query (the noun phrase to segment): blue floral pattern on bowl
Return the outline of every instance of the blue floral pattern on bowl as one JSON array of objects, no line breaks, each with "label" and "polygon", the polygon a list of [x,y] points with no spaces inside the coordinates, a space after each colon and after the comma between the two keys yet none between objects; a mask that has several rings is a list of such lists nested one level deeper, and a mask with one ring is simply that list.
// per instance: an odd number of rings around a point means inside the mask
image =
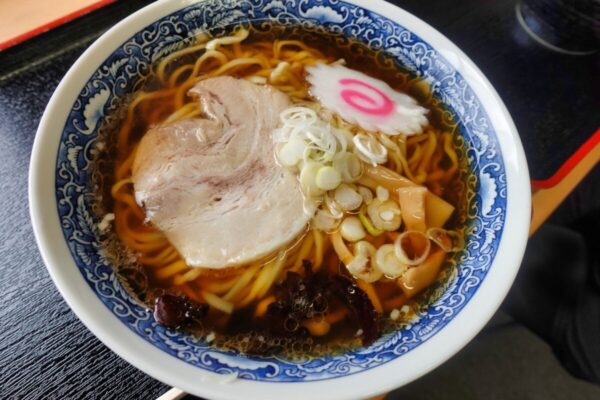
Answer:
[{"label": "blue floral pattern on bowl", "polygon": [[[197,367],[223,374],[236,374],[239,378],[266,381],[310,381],[328,379],[360,372],[402,356],[435,335],[461,310],[474,294],[491,266],[499,244],[505,221],[507,188],[503,162],[494,130],[481,104],[462,76],[431,46],[413,33],[385,17],[351,4],[336,0],[207,0],[182,9],[151,24],[126,41],[107,58],[90,78],[73,105],[62,134],[56,166],[56,195],[60,220],[66,241],[78,268],[86,281],[102,302],[118,319],[145,340],[169,354]],[[233,25],[248,21],[259,23],[270,21],[332,31],[384,50],[410,71],[430,83],[435,95],[442,100],[459,124],[459,132],[468,149],[466,155],[473,176],[466,182],[473,194],[468,205],[469,226],[465,249],[457,257],[458,273],[451,276],[442,295],[425,311],[419,313],[411,323],[399,331],[385,335],[370,346],[334,356],[297,361],[274,358],[245,358],[233,352],[220,351],[185,334],[157,325],[151,314],[132,299],[121,285],[101,251],[96,217],[90,212],[93,196],[90,180],[99,128],[105,117],[119,107],[120,101],[148,71],[152,64],[202,31],[218,35]]]}]

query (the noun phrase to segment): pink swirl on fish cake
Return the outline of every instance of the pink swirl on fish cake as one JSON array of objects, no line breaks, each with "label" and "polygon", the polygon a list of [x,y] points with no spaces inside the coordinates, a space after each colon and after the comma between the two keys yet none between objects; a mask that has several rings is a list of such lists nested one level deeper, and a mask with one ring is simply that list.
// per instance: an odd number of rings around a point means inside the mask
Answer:
[{"label": "pink swirl on fish cake", "polygon": [[[340,94],[345,103],[357,110],[369,115],[385,116],[393,113],[394,107],[394,103],[385,93],[371,85],[363,81],[352,78],[346,78],[338,80],[341,86],[355,85],[366,88],[370,91],[375,93],[378,97],[377,98],[357,89],[341,89]],[[361,100],[365,103],[369,104],[369,106],[361,104],[355,100]]]}]

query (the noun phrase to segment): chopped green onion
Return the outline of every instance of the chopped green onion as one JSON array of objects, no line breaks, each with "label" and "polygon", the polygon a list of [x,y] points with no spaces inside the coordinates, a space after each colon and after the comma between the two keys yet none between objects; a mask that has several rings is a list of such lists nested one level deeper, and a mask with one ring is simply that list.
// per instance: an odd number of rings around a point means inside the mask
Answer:
[{"label": "chopped green onion", "polygon": [[373,224],[377,229],[381,229],[387,231],[394,231],[400,228],[401,222],[402,222],[400,217],[401,213],[399,205],[395,202],[391,200],[382,201],[380,198],[375,198],[367,208],[367,213]]},{"label": "chopped green onion", "polygon": [[363,198],[363,200],[364,204],[369,205],[373,200],[373,194],[370,189],[367,188],[363,186],[358,186],[358,192]]},{"label": "chopped green onion", "polygon": [[[396,238],[394,245],[396,257],[403,263],[413,267],[424,262],[429,255],[431,247],[431,243],[424,233],[417,231],[405,231]],[[406,244],[410,244],[413,249],[414,257],[410,257],[405,249]],[[414,243],[417,238],[423,242],[424,246],[420,249],[417,249]],[[415,253],[420,250],[421,254]]]},{"label": "chopped green onion", "polygon": [[366,235],[365,231],[359,219],[354,216],[350,216],[343,220],[340,226],[340,233],[344,239],[351,242],[355,242],[364,239]]},{"label": "chopped green onion", "polygon": [[343,210],[348,211],[354,210],[358,208],[362,203],[362,196],[355,190],[349,185],[344,183],[339,185],[335,191],[334,196],[335,201],[340,205]]},{"label": "chopped green onion", "polygon": [[382,211],[381,213],[380,211],[380,216],[383,221],[388,222],[392,221],[395,215],[396,214],[392,211]]},{"label": "chopped green onion", "polygon": [[342,218],[344,213],[339,204],[327,193],[324,197],[324,203],[329,212],[336,218]]},{"label": "chopped green onion", "polygon": [[324,166],[319,169],[317,173],[315,182],[317,186],[321,189],[326,191],[335,189],[340,185],[341,181],[341,176],[337,170],[330,166]]},{"label": "chopped green onion", "polygon": [[334,230],[339,226],[341,219],[335,217],[326,211],[322,210],[318,210],[313,218],[312,223],[315,228],[325,232],[330,232]]},{"label": "chopped green onion", "polygon": [[387,160],[388,153],[387,148],[374,137],[370,135],[360,133],[353,136],[353,143],[357,152],[359,157],[364,161],[373,165],[384,164]]},{"label": "chopped green onion", "polygon": [[303,158],[306,146],[303,142],[294,138],[292,138],[280,148],[278,153],[277,153],[279,161],[286,167],[292,167],[297,165]]},{"label": "chopped green onion", "polygon": [[298,128],[302,128],[308,125],[314,124],[318,119],[317,115],[315,111],[309,108],[305,107],[291,107],[284,110],[280,113],[280,119],[283,124]]},{"label": "chopped green onion", "polygon": [[369,283],[379,280],[383,276],[382,272],[378,269],[373,261],[376,251],[375,247],[367,241],[360,241],[354,245],[354,259],[346,266],[349,272],[355,277]]},{"label": "chopped green onion", "polygon": [[355,154],[347,152],[338,152],[333,158],[332,164],[335,169],[341,174],[342,180],[346,183],[351,183],[357,181],[362,175],[362,163],[358,157]]},{"label": "chopped green onion", "polygon": [[404,264],[399,260],[395,254],[395,248],[393,244],[385,244],[377,249],[375,259],[377,266],[382,272],[386,277],[393,279],[397,278],[403,274],[408,268],[408,265]]},{"label": "chopped green onion", "polygon": [[384,230],[376,229],[372,224],[368,217],[364,214],[363,210],[362,209],[359,213],[359,218],[361,222],[369,234],[376,237],[384,233]]},{"label": "chopped green onion", "polygon": [[387,201],[389,198],[389,191],[385,188],[382,186],[377,186],[376,191],[377,198],[383,202],[383,201]]},{"label": "chopped green onion", "polygon": [[322,195],[325,192],[317,186],[316,181],[316,177],[318,172],[321,167],[322,169],[322,164],[315,162],[307,162],[302,168],[300,175],[300,182],[303,192],[309,197]]}]

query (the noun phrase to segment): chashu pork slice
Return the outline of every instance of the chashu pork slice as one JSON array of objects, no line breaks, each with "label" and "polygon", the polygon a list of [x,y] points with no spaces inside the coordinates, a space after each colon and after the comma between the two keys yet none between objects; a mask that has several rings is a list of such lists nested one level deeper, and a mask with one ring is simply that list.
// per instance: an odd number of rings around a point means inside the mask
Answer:
[{"label": "chashu pork slice", "polygon": [[136,153],[132,169],[132,176],[137,204],[145,208],[147,220],[163,232],[191,266],[217,269],[241,265],[264,257],[290,242],[303,231],[310,217],[304,212],[302,195],[297,178],[290,172],[276,163],[271,132],[277,127],[280,112],[291,105],[288,97],[276,89],[229,77],[217,77],[201,81],[188,93],[199,102],[205,118],[185,119],[151,128],[142,138]]}]

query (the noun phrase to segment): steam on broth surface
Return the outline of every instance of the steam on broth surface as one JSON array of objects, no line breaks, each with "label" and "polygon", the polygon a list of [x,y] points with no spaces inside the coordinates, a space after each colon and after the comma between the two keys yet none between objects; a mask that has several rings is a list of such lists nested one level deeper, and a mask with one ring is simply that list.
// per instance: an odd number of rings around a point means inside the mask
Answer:
[{"label": "steam on broth surface", "polygon": [[340,36],[311,33],[300,29],[272,26],[266,31],[239,28],[230,36],[214,39],[204,38],[163,58],[128,102],[117,123],[105,127],[108,150],[101,155],[96,180],[107,194],[99,209],[114,213],[114,233],[107,235],[106,248],[123,283],[137,299],[153,309],[156,320],[167,327],[186,330],[219,347],[257,355],[279,354],[291,358],[323,355],[370,343],[389,330],[398,328],[416,310],[426,305],[440,276],[452,263],[452,254],[462,247],[464,199],[459,148],[454,132],[455,125],[426,85],[399,68],[388,56]]}]

